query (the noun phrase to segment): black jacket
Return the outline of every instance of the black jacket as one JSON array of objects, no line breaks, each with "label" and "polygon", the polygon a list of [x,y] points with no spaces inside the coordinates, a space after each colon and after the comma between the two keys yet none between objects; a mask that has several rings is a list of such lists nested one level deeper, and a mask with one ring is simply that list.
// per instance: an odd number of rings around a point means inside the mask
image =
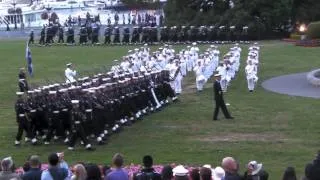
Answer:
[{"label": "black jacket", "polygon": [[42,171],[38,168],[31,168],[29,171],[24,174],[23,173],[22,180],[41,180],[41,175]]},{"label": "black jacket", "polygon": [[224,180],[242,180],[243,179],[240,175],[236,173],[237,174],[233,174],[226,172]]},{"label": "black jacket", "polygon": [[158,173],[152,168],[144,168],[146,169],[142,169],[139,173],[135,174],[133,180],[161,180],[161,175]]},{"label": "black jacket", "polygon": [[218,101],[223,101],[223,94],[220,83],[219,81],[214,81],[214,86],[215,100]]},{"label": "black jacket", "polygon": [[305,170],[305,175],[308,179],[309,180],[319,180],[320,178],[320,155],[318,155],[318,157],[312,162],[314,163],[307,164]]}]

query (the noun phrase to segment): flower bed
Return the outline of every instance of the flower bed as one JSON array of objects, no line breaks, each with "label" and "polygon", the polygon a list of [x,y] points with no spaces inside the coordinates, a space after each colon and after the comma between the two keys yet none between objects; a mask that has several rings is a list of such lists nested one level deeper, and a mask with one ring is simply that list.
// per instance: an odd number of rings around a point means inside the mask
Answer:
[{"label": "flower bed", "polygon": [[304,40],[296,41],[295,45],[297,46],[310,47],[319,47],[320,45],[320,41],[319,39],[316,39],[312,40]]}]

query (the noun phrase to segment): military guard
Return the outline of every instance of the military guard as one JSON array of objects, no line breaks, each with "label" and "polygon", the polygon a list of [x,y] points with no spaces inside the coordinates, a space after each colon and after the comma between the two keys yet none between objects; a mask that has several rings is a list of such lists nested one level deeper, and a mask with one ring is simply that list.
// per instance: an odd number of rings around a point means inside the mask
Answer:
[{"label": "military guard", "polygon": [[16,137],[15,145],[20,145],[20,142],[22,138],[23,133],[25,130],[26,135],[25,140],[26,142],[31,140],[33,145],[37,143],[37,139],[32,135],[31,128],[31,120],[28,116],[28,113],[30,109],[27,104],[27,103],[23,98],[24,92],[18,92],[16,93],[18,97],[16,104],[15,102],[16,120],[18,124],[18,131]]},{"label": "military guard", "polygon": [[29,39],[28,44],[34,44],[34,32],[32,29],[29,36]]},{"label": "military guard", "polygon": [[18,85],[20,92],[26,92],[30,89],[29,88],[26,77],[25,68],[20,68],[18,76]]},{"label": "military guard", "polygon": [[214,83],[213,87],[214,86],[215,104],[215,108],[213,118],[213,120],[218,120],[218,115],[220,107],[226,119],[232,119],[234,118],[230,115],[228,110],[227,109],[226,105],[224,101],[223,95],[223,91],[222,91],[220,83],[221,77],[221,75],[219,74],[215,74],[214,76],[215,78]]}]

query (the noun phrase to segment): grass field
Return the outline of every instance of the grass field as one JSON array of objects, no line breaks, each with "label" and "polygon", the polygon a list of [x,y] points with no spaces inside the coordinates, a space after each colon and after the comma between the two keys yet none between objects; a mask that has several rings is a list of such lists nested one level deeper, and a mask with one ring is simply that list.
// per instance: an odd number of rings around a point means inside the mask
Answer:
[{"label": "grass field", "polygon": [[[2,41],[0,45],[1,58],[0,67],[0,117],[1,121],[0,130],[0,157],[13,156],[15,161],[21,165],[29,154],[39,154],[45,162],[49,152],[56,151],[65,151],[66,160],[70,163],[81,161],[87,161],[99,163],[109,163],[113,154],[117,152],[124,153],[126,160],[126,164],[140,163],[142,155],[149,154],[154,156],[156,164],[163,164],[175,162],[186,164],[199,165],[207,163],[217,166],[224,156],[233,156],[240,161],[241,172],[245,171],[245,164],[250,160],[256,160],[263,163],[270,176],[271,180],[280,179],[285,168],[290,165],[296,167],[299,177],[303,175],[305,164],[313,159],[320,145],[319,137],[320,133],[319,109],[320,101],[311,98],[293,97],[267,92],[259,85],[255,93],[249,95],[247,91],[242,62],[241,70],[225,97],[226,101],[232,105],[228,107],[235,119],[231,121],[224,120],[221,116],[221,121],[212,122],[213,104],[213,94],[211,84],[207,84],[205,91],[199,94],[194,91],[195,78],[191,75],[184,80],[184,92],[181,96],[181,101],[160,112],[147,117],[133,126],[127,128],[119,134],[112,136],[107,145],[97,147],[96,152],[87,152],[80,148],[73,152],[68,152],[65,145],[54,145],[34,147],[25,143],[20,147],[13,147],[14,138],[17,130],[13,107],[17,85],[17,75],[19,67],[24,66],[25,43],[20,41]],[[134,47],[31,47],[35,72],[35,77],[29,81],[34,84],[45,84],[47,79],[54,81],[61,81],[66,63],[71,61],[75,64],[79,73],[85,75],[89,71],[95,71],[102,70],[102,65],[110,66],[114,59],[118,59]],[[278,42],[263,42],[261,49],[260,83],[264,80],[278,75],[309,71],[320,66],[320,48],[304,48]],[[247,46],[243,46],[242,61],[244,61],[247,54]],[[228,46],[224,46],[219,48],[224,54],[227,50]]]}]

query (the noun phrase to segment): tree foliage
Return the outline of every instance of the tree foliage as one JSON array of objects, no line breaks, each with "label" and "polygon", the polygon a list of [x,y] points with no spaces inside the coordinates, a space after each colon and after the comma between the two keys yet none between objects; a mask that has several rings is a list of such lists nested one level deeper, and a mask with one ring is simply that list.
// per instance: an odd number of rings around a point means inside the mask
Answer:
[{"label": "tree foliage", "polygon": [[235,26],[239,29],[244,26],[248,26],[251,33],[278,32],[287,32],[291,30],[297,22],[300,23],[307,23],[313,21],[320,20],[320,0],[168,0],[165,9],[166,21],[167,25],[196,25]]}]

